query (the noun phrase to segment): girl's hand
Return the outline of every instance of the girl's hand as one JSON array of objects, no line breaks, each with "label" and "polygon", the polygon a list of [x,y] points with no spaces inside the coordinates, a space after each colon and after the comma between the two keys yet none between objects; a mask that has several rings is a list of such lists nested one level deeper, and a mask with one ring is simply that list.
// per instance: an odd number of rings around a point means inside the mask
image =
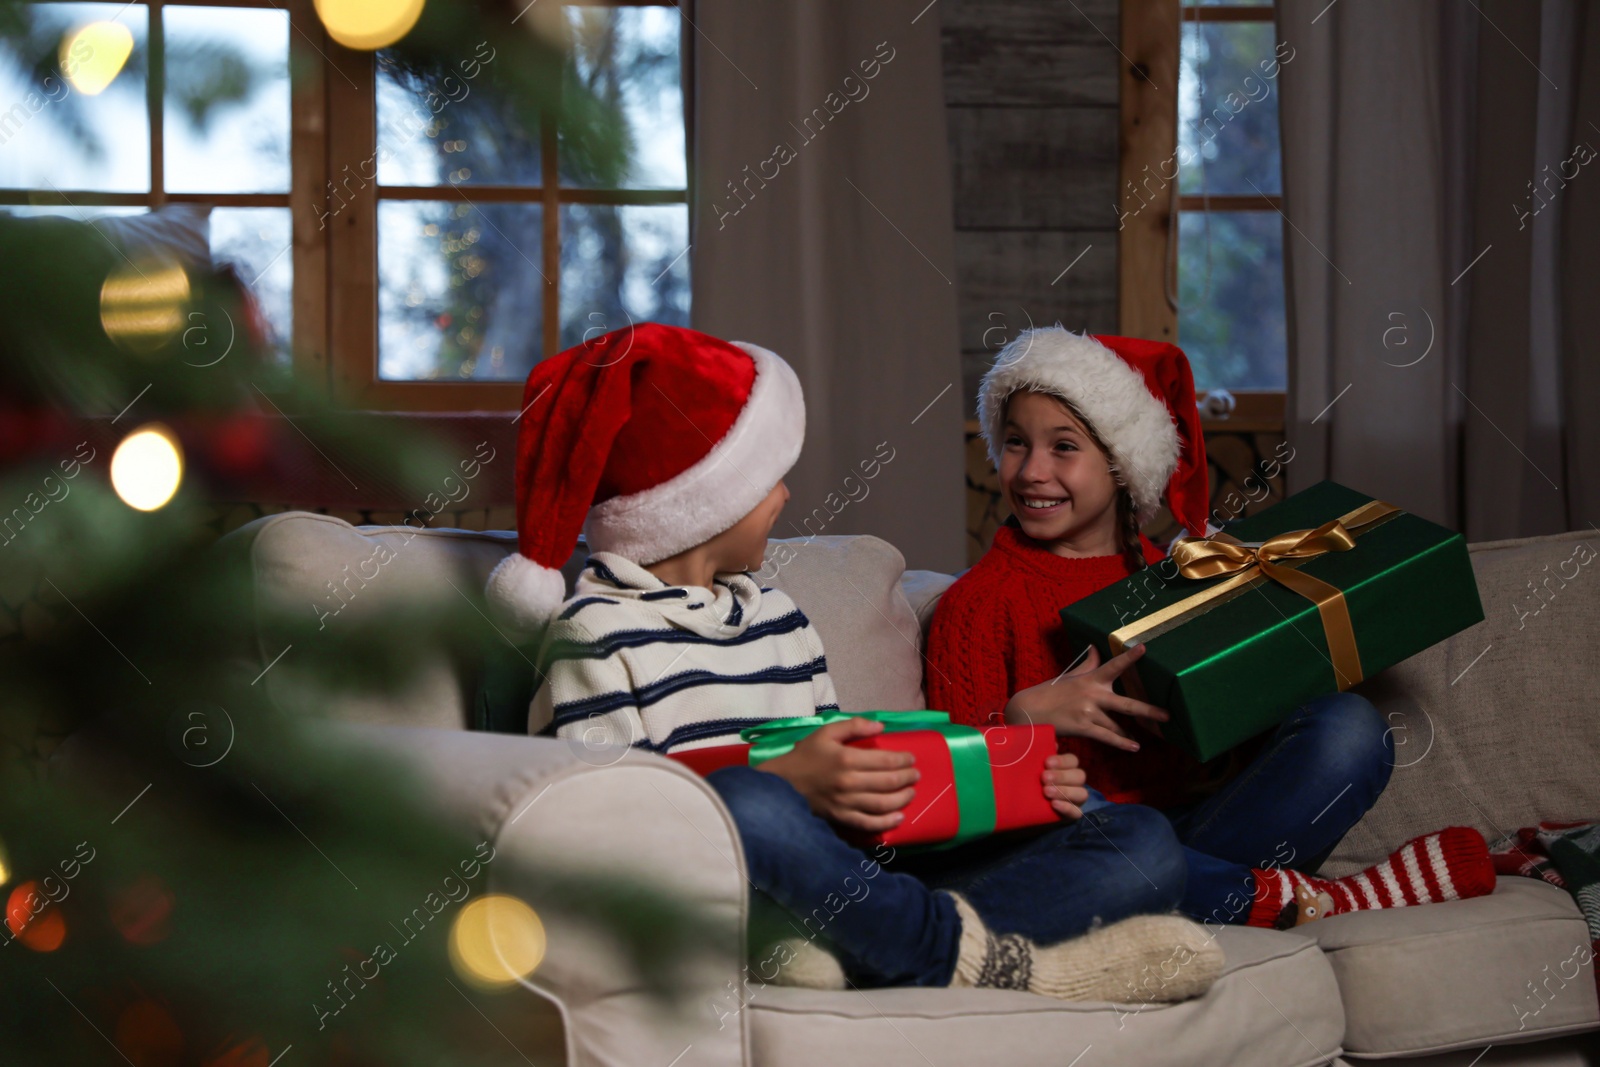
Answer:
[{"label": "girl's hand", "polygon": [[1049,798],[1055,811],[1065,818],[1075,820],[1082,817],[1080,805],[1087,801],[1086,772],[1079,768],[1080,761],[1076,755],[1068,753],[1059,753],[1046,758],[1046,769],[1041,773],[1045,795]]},{"label": "girl's hand", "polygon": [[1143,655],[1145,647],[1141,642],[1101,665],[1096,647],[1090,646],[1081,664],[1052,681],[1025,689],[1016,694],[1006,706],[1005,718],[1008,723],[1036,723],[1053,725],[1059,736],[1079,736],[1094,739],[1129,752],[1138,751],[1140,746],[1109,713],[1114,712],[1134,716],[1150,724],[1168,721],[1171,717],[1165,709],[1114,692],[1112,683]]},{"label": "girl's hand", "polygon": [[789,781],[806,799],[815,813],[839,824],[870,832],[887,831],[905,818],[902,810],[914,796],[913,785],[920,777],[910,753],[848,747],[847,741],[884,732],[884,723],[856,717],[824,725],[797,743],[790,752],[760,764],[758,769],[775,773]]}]

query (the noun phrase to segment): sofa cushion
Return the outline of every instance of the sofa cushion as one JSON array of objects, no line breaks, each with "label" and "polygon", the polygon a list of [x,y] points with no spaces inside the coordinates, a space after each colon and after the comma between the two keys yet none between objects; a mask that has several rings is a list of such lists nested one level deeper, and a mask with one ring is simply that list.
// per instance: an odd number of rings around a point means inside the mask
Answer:
[{"label": "sofa cushion", "polygon": [[1531,1041],[1580,1030],[1600,1028],[1600,1016],[1587,926],[1569,893],[1536,879],[1506,876],[1491,895],[1442,904],[1341,914],[1286,932],[1319,943],[1337,977],[1346,1019],[1346,1056],[1372,1058],[1424,1054],[1460,1048]]},{"label": "sofa cushion", "polygon": [[1371,811],[1349,832],[1319,873],[1338,877],[1379,861],[1409,838],[1452,824],[1474,825],[1491,838],[1544,819],[1584,820],[1600,817],[1600,731],[1594,726],[1600,701],[1600,539],[1592,530],[1468,545],[1486,619],[1363,683],[1355,690],[1371,698],[1390,724],[1397,758],[1388,786]]},{"label": "sofa cushion", "polygon": [[[327,626],[355,627],[410,604],[442,600],[459,606],[459,594],[481,592],[490,570],[517,545],[515,533],[384,526],[355,527],[338,518],[306,512],[289,512],[257,520],[225,536],[218,548],[233,555],[246,575],[254,602],[245,642],[239,650],[241,669],[257,677],[274,706],[287,712],[304,708],[313,694],[303,683],[323,677],[318,653],[336,654],[332,643],[300,647],[276,663],[291,641],[275,628],[273,618],[299,615]],[[899,586],[905,560],[891,544],[871,536],[832,536],[771,541],[758,580],[790,595],[811,620],[822,639],[843,710],[899,710],[923,707],[919,620]],[[331,694],[317,688],[315,702],[328,716],[351,721],[460,729],[481,726],[481,659],[463,660],[444,648],[419,646],[405,656],[412,673],[401,689],[376,693],[353,689]],[[486,653],[501,653],[520,664],[527,652],[505,645],[524,636],[484,625]],[[563,569],[570,592],[587,554],[580,546]],[[388,550],[381,568],[372,562],[380,544]]]},{"label": "sofa cushion", "polygon": [[1024,993],[982,989],[900,988],[831,992],[757,985],[750,993],[751,1062],[764,1067],[850,1065],[999,1063],[1014,1067],[1061,1067],[1071,1063],[1163,1065],[1220,1064],[1269,1067],[1325,1064],[1340,1052],[1344,1022],[1338,989],[1326,959],[1309,940],[1269,930],[1227,926],[1217,933],[1227,958],[1224,973],[1203,997],[1171,1005],[1114,1005],[1101,1002],[1064,1002]]},{"label": "sofa cushion", "polygon": [[902,710],[923,708],[921,633],[917,617],[899,584],[906,564],[899,550],[877,537],[843,535],[770,540],[762,570],[751,573],[762,585],[777,588],[788,594],[808,617],[820,636],[842,710]]}]

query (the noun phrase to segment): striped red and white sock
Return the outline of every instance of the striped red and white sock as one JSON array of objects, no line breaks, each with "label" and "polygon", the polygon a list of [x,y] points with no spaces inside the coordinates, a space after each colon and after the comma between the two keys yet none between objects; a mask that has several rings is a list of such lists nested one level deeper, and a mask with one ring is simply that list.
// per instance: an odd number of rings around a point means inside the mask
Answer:
[{"label": "striped red and white sock", "polygon": [[1476,828],[1455,826],[1412,839],[1384,861],[1341,879],[1322,879],[1285,869],[1253,869],[1256,893],[1246,925],[1280,928],[1323,917],[1361,910],[1420,905],[1481,896],[1493,892],[1496,877],[1485,840]]}]

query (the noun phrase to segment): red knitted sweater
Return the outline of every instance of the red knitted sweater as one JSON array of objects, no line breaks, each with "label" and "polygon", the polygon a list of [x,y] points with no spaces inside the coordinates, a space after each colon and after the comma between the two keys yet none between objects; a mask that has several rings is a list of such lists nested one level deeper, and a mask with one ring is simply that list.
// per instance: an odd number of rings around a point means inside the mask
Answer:
[{"label": "red knitted sweater", "polygon": [[[1060,609],[1131,574],[1122,555],[1070,558],[1056,555],[1008,524],[999,528],[989,551],[941,596],[930,627],[925,680],[928,708],[949,712],[953,721],[973,726],[1000,725],[1005,704],[1017,691],[1055,679],[1082,651],[1069,640],[1059,615]],[[1060,739],[1060,751],[1078,755],[1089,784],[1116,801],[1166,807],[1204,795],[1237,769],[1227,756],[1203,765],[1142,727],[1131,716],[1113,716],[1142,747],[1137,753],[1120,750],[1097,740],[1075,737]],[[1153,564],[1166,557],[1141,534],[1144,559]]]}]

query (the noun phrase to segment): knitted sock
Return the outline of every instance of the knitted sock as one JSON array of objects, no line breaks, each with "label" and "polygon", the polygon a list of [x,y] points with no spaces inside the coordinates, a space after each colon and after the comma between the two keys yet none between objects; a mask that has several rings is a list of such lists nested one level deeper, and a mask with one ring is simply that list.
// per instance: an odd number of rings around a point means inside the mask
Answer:
[{"label": "knitted sock", "polygon": [[1493,892],[1496,878],[1484,837],[1474,828],[1457,826],[1414,838],[1382,862],[1357,873],[1338,879],[1321,879],[1290,870],[1255,869],[1255,898],[1246,925],[1283,929],[1324,917],[1362,910],[1419,905],[1475,897]]},{"label": "knitted sock", "polygon": [[765,957],[778,963],[776,974],[768,982],[774,985],[829,990],[844,990],[847,986],[846,976],[841,964],[831,951],[811,940],[797,937],[784,939],[771,946]]},{"label": "knitted sock", "polygon": [[1225,960],[1223,951],[1201,926],[1177,914],[1136,916],[1092,930],[1066,942],[1041,947],[1019,934],[996,934],[988,930],[969,902],[952,892],[961,921],[959,951],[951,986],[1023,990],[1060,999],[1126,1002],[1175,1002],[1203,994],[1221,973]]}]

